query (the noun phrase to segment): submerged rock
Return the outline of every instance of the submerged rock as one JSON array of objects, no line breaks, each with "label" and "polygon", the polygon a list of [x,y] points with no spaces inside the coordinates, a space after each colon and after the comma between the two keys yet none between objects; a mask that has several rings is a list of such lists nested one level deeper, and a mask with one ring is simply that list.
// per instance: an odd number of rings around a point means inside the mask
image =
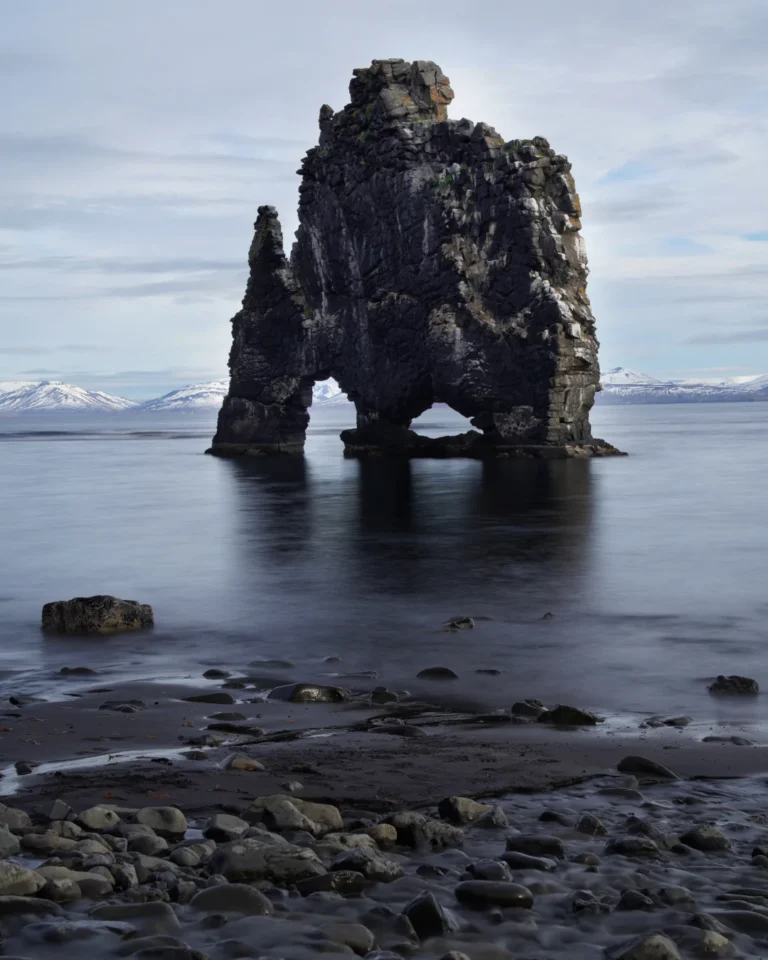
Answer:
[{"label": "submerged rock", "polygon": [[607,834],[607,829],[598,817],[590,813],[584,813],[576,823],[574,828],[577,832],[593,836],[603,836]]},{"label": "submerged rock", "polygon": [[327,685],[303,683],[297,683],[276,687],[270,691],[269,698],[291,702],[339,703],[349,700],[349,691],[341,687]]},{"label": "submerged rock", "polygon": [[[588,418],[599,383],[595,324],[586,292],[587,264],[581,229],[581,208],[568,160],[541,138],[506,141],[489,124],[446,119],[453,92],[440,67],[433,62],[390,59],[354,71],[348,106],[337,112],[327,105],[320,108],[320,142],[303,160],[297,239],[288,260],[276,209],[261,205],[249,254],[250,275],[241,311],[234,317],[230,385],[211,450],[217,456],[303,452],[313,382],[333,376],[357,406],[357,429],[342,433],[348,457],[385,453],[433,457],[586,456],[617,451],[592,437]],[[471,419],[477,431],[447,438],[423,438],[409,429],[412,420],[436,402],[444,402]]]},{"label": "submerged rock", "polygon": [[422,669],[417,675],[417,678],[421,679],[436,680],[451,680],[458,679],[458,674],[451,669],[443,666],[437,666],[433,667]]},{"label": "submerged rock", "polygon": [[536,857],[554,857],[560,859],[564,858],[565,854],[563,842],[557,837],[540,834],[511,836],[507,840],[506,851],[521,853]]},{"label": "submerged rock", "polygon": [[617,855],[629,857],[657,857],[660,851],[658,844],[650,837],[643,835],[630,835],[625,837],[612,840],[607,844],[604,851],[606,855]]},{"label": "submerged rock", "polygon": [[566,705],[557,705],[553,709],[545,711],[538,716],[538,721],[544,723],[550,723],[561,726],[573,726],[594,725],[600,722],[600,718],[595,714],[589,711]]},{"label": "submerged rock", "polygon": [[211,691],[202,694],[198,694],[183,698],[185,702],[211,704],[231,705],[237,702],[233,696],[223,691]]},{"label": "submerged rock", "polygon": [[250,916],[270,916],[274,915],[274,909],[270,901],[259,891],[247,885],[234,883],[211,887],[202,890],[194,896],[190,903],[192,909],[209,913],[224,914],[231,913]]},{"label": "submerged rock", "polygon": [[154,618],[151,606],[106,595],[96,595],[91,597],[79,597],[66,601],[57,601],[44,604],[42,612],[42,629],[47,632],[77,634],[112,633],[137,630],[153,626]]},{"label": "submerged rock", "polygon": [[147,708],[147,704],[141,700],[135,699],[128,699],[130,700],[106,701],[101,704],[98,709],[126,713],[136,713]]},{"label": "submerged rock", "polygon": [[419,939],[424,940],[434,937],[445,936],[455,931],[458,927],[453,920],[443,909],[432,893],[424,893],[408,904],[403,912],[410,922]]},{"label": "submerged rock", "polygon": [[674,941],[661,934],[653,934],[606,950],[606,956],[611,960],[682,960],[681,955]]},{"label": "submerged rock", "polygon": [[515,883],[504,881],[474,880],[462,882],[456,887],[455,894],[459,902],[473,906],[483,907],[496,906],[503,907],[532,908],[534,900],[532,893],[528,888]]},{"label": "submerged rock", "polygon": [[682,835],[679,840],[685,845],[701,851],[710,852],[730,849],[731,844],[728,838],[717,828],[711,825],[696,826]]}]

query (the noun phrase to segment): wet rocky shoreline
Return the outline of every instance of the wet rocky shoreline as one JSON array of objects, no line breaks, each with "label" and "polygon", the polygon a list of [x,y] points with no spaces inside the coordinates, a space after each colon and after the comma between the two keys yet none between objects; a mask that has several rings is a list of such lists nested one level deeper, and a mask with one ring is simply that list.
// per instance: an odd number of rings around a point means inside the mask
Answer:
[{"label": "wet rocky shoreline", "polygon": [[0,807],[0,924],[7,957],[48,958],[76,943],[86,956],[228,960],[241,957],[365,956],[372,960],[465,955],[475,960],[560,957],[578,960],[607,956],[616,960],[676,960],[681,957],[763,957],[768,949],[768,842],[764,778],[715,782],[675,780],[649,767],[643,777],[614,773],[546,793],[512,794],[485,804],[453,795],[423,809],[387,813],[309,802],[292,793],[253,797],[236,810],[193,819],[176,806],[127,807],[108,801],[74,812],[63,798],[42,802],[29,813],[14,807]]},{"label": "wet rocky shoreline", "polygon": [[444,666],[420,670],[418,694],[381,687],[369,672],[338,677],[343,686],[299,682],[289,662],[263,660],[241,675],[216,666],[187,681],[121,681],[103,686],[86,666],[60,670],[70,694],[49,699],[13,692],[0,711],[0,794],[0,927],[6,956],[38,960],[61,955],[62,944],[77,941],[87,956],[164,958],[307,957],[321,953],[368,956],[372,960],[408,960],[410,956],[479,960],[593,960],[675,960],[679,957],[764,956],[768,947],[768,835],[764,809],[768,748],[754,743],[751,729],[679,716],[635,716],[622,724],[580,707],[521,699],[502,711],[467,702]]}]

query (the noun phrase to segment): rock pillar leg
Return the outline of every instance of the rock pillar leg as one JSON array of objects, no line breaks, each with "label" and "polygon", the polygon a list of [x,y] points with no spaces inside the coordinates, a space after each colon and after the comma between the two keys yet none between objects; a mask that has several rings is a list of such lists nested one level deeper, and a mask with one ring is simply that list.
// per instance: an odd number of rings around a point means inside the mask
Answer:
[{"label": "rock pillar leg", "polygon": [[303,455],[306,432],[309,421],[309,414],[299,395],[294,395],[284,404],[266,404],[239,397],[227,397],[219,415],[219,424],[210,453],[220,456],[257,455],[274,454]]}]

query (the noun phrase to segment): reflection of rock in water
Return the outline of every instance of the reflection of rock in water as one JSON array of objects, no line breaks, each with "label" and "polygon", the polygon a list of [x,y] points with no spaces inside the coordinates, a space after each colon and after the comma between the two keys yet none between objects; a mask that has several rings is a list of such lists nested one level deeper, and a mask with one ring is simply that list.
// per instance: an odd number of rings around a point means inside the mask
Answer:
[{"label": "reflection of rock in water", "polygon": [[[538,619],[548,609],[562,610],[583,595],[590,567],[584,561],[590,529],[590,464],[582,461],[479,462],[415,462],[400,458],[345,462],[341,471],[326,474],[321,462],[304,466],[301,458],[256,458],[230,462],[239,515],[232,526],[239,530],[232,573],[258,618],[299,644],[302,636],[313,650],[329,636],[359,657],[369,645],[371,661],[362,665],[377,669],[383,651],[394,657],[395,647],[423,642],[425,625],[431,634],[451,615],[489,615],[498,621]],[[465,636],[450,643],[475,647]]]},{"label": "reflection of rock in water", "polygon": [[249,555],[268,562],[283,563],[293,561],[303,554],[312,539],[311,481],[308,463],[301,458],[254,457],[231,461],[231,467],[238,495],[237,502],[241,514],[236,526],[246,533]]},{"label": "reflection of rock in water", "polygon": [[360,462],[358,531],[349,541],[355,546],[354,569],[370,588],[384,593],[445,594],[471,586],[482,594],[519,584],[535,584],[556,596],[577,592],[584,567],[580,560],[590,528],[591,481],[589,464],[578,461],[490,461],[479,464],[460,464],[455,472],[445,475],[445,465],[412,464],[407,461]]},{"label": "reflection of rock in water", "polygon": [[361,460],[358,466],[358,496],[361,524],[361,535],[364,541],[367,534],[388,530],[406,533],[412,532],[415,521],[412,508],[414,495],[411,464],[409,460],[398,458],[377,460]]}]

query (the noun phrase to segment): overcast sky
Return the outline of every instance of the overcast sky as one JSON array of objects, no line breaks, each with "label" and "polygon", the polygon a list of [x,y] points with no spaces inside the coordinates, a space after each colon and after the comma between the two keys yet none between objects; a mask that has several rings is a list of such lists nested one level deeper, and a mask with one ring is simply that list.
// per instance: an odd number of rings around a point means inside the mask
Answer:
[{"label": "overcast sky", "polygon": [[456,94],[449,116],[491,122],[507,140],[542,135],[571,159],[584,210],[584,232],[591,269],[589,289],[598,323],[602,367],[626,365],[657,376],[724,376],[768,372],[768,3],[764,0],[549,0],[546,4],[508,0],[371,3],[363,0],[133,0],[25,0],[0,6],[0,379],[61,379],[137,398],[225,375],[232,317],[243,295],[253,220],[260,203],[276,204],[288,239],[295,229],[300,156],[316,142],[319,105],[345,106],[351,70],[376,58],[433,59],[447,72]]}]

